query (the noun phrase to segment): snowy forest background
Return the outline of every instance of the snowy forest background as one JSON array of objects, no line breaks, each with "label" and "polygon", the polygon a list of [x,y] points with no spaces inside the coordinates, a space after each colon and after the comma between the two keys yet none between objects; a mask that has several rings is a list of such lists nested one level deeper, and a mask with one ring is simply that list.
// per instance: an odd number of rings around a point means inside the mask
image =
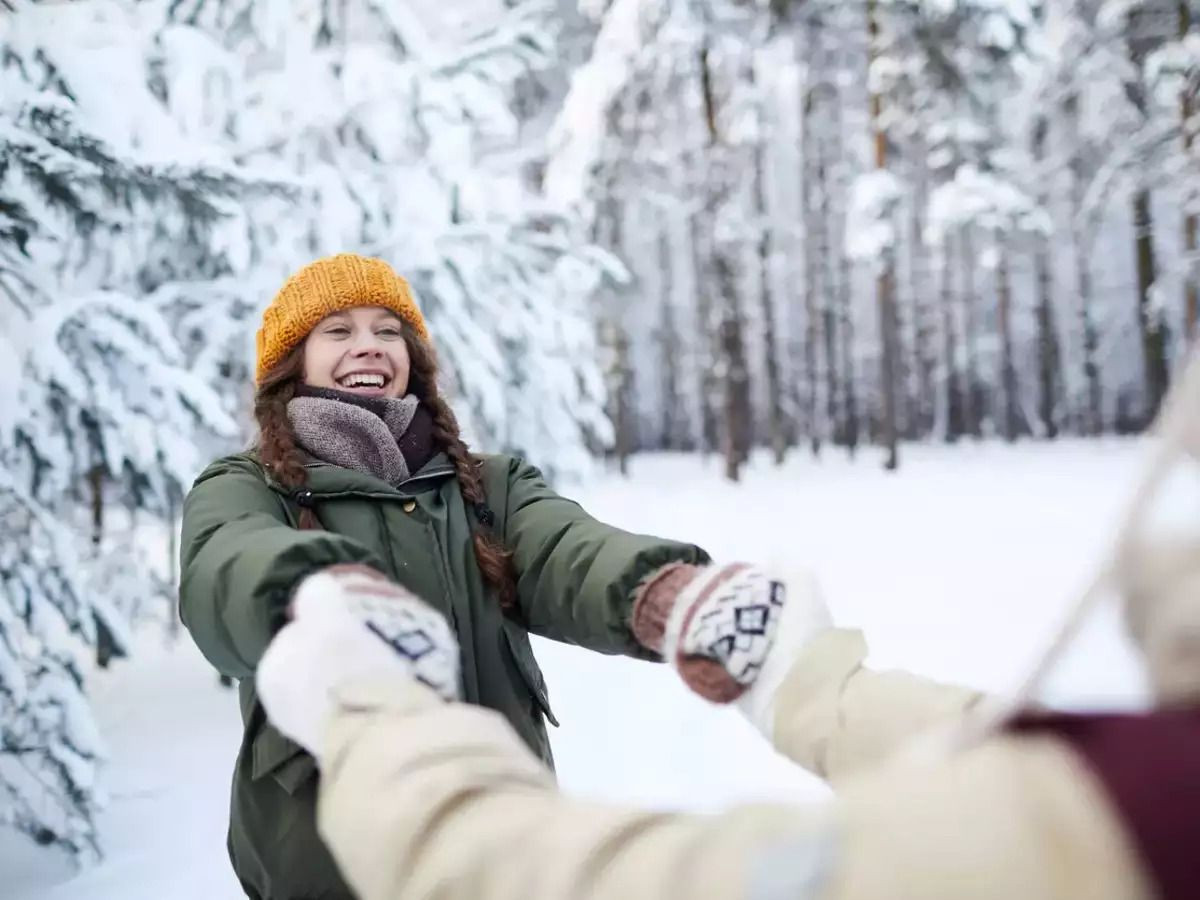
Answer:
[{"label": "snowy forest background", "polygon": [[905,443],[1134,433],[1149,424],[1200,317],[1196,276],[1199,148],[1195,144],[1200,11],[1186,0],[316,0],[0,0],[0,821],[86,861],[99,855],[102,745],[84,693],[88,669],[127,652],[134,622],[174,627],[174,521],[190,481],[210,458],[246,442],[257,314],[289,272],[317,256],[346,249],[385,257],[412,280],[431,325],[460,417],[476,447],[524,453],[561,484],[650,449],[714,453],[734,481],[756,447],[775,458],[878,447],[861,465],[901,466]]}]

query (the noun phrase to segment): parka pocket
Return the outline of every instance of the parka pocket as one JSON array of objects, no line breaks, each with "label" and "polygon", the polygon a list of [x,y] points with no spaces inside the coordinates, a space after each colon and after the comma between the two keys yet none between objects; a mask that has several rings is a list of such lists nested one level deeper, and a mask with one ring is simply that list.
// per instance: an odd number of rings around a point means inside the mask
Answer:
[{"label": "parka pocket", "polygon": [[316,774],[316,761],[298,744],[287,738],[268,723],[264,723],[251,745],[251,780],[256,781],[265,776],[270,776],[291,796],[308,780]]},{"label": "parka pocket", "polygon": [[559,723],[550,706],[548,692],[543,674],[533,652],[527,632],[517,624],[506,619],[502,628],[507,644],[515,663],[540,711],[551,725],[558,727]]}]

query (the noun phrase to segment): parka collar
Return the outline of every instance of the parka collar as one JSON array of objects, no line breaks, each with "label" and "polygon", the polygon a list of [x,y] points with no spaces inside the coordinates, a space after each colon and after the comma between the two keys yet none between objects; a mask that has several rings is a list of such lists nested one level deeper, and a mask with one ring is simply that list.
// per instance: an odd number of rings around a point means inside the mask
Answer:
[{"label": "parka collar", "polygon": [[[395,486],[370,474],[318,461],[314,461],[304,464],[308,477],[307,491],[312,499],[334,499],[346,497],[362,497],[380,499],[402,498],[414,496],[434,488],[455,474],[454,466],[445,452],[440,450],[421,469],[406,480]],[[289,495],[293,493],[278,483],[267,472],[267,479],[273,489]]]}]

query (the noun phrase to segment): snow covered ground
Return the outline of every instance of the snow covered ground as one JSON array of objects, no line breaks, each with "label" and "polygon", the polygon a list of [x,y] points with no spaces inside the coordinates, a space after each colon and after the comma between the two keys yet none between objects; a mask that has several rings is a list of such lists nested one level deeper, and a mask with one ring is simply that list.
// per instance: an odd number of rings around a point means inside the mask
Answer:
[{"label": "snow covered ground", "polygon": [[[631,479],[604,478],[574,493],[594,515],[624,527],[696,541],[717,557],[816,568],[838,623],[865,629],[875,666],[900,666],[932,676],[1002,691],[1034,656],[1108,538],[1144,445],[1133,440],[1037,444],[905,448],[901,472],[884,474],[873,450],[852,463],[833,454],[818,463],[799,455],[780,471],[759,459],[740,486],[722,482],[716,460],[706,467],[697,458],[658,456],[635,460]],[[7,900],[216,900],[240,897],[224,853],[228,779],[239,736],[235,693],[225,690],[186,639],[173,648],[151,632],[134,660],[95,676],[92,691],[112,755],[107,780],[111,803],[101,820],[107,860],[77,875],[59,858],[0,831],[0,898]],[[820,796],[825,788],[776,759],[735,716],[694,699],[663,667],[594,655],[542,641],[537,644],[561,727],[552,733],[563,787],[584,796],[681,808],[710,809],[735,800]],[[1079,706],[1137,703],[1141,690],[1130,653],[1111,610],[1095,619],[1051,685],[1048,700]]]}]

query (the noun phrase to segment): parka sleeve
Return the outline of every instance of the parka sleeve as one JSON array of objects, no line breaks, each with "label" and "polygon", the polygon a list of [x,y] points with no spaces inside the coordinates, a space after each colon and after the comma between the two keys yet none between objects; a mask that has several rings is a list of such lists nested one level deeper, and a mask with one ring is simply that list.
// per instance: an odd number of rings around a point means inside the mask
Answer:
[{"label": "parka sleeve", "polygon": [[516,458],[510,462],[506,503],[505,543],[512,554],[517,577],[518,599],[530,632],[600,652],[657,660],[658,656],[642,647],[633,636],[629,626],[634,591],[648,574],[671,562],[704,563],[710,558],[704,550],[691,544],[631,533],[593,519],[579,504],[555,493],[545,482],[538,469]]},{"label": "parka sleeve", "polygon": [[370,551],[349,538],[321,530],[298,530],[288,525],[280,497],[271,490],[249,462],[242,464],[226,460],[215,463],[199,476],[185,500],[182,519],[181,554],[180,616],[203,655],[223,674],[236,678],[250,677],[273,634],[283,623],[287,601],[296,584],[307,574],[330,564],[356,562],[382,567]]}]

